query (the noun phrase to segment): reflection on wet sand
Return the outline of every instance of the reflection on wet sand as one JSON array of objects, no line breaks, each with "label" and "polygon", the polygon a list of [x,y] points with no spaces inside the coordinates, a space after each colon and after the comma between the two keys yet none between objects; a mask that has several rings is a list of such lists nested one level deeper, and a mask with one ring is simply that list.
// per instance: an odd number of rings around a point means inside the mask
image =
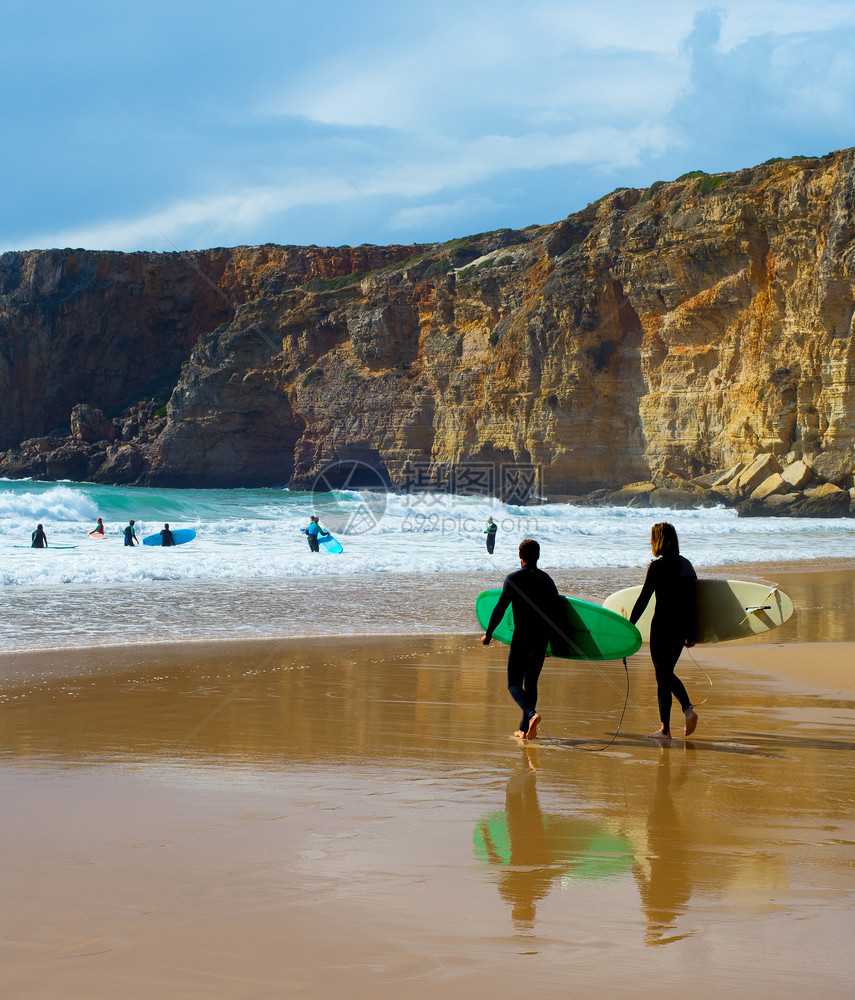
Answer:
[{"label": "reflection on wet sand", "polygon": [[[690,820],[692,807],[691,794],[683,789],[692,766],[687,759],[676,766],[676,773],[672,773],[671,753],[663,748],[663,757],[657,768],[655,787],[646,828],[646,852],[638,857],[634,871],[647,921],[646,943],[654,945],[667,944],[685,935],[673,934],[676,921],[688,908],[693,886],[693,868],[696,860],[687,823],[681,823],[681,812],[688,811]],[[680,801],[681,811],[675,808],[674,795]]]},{"label": "reflection on wet sand", "polygon": [[528,767],[512,775],[506,786],[504,811],[488,814],[477,823],[474,836],[475,852],[479,859],[500,868],[499,893],[511,906],[511,918],[516,929],[521,932],[534,930],[537,904],[548,895],[554,882],[568,878],[605,878],[623,873],[631,868],[631,855],[628,842],[599,824],[572,816],[542,814],[538,800],[533,752],[528,752]]},{"label": "reflection on wet sand", "polygon": [[[0,941],[9,996],[114,997],[128,979],[144,982],[148,995],[224,997],[274,995],[283,981],[319,996],[406,994],[409,998],[466,997],[481,989],[503,996],[526,954],[526,988],[555,991],[572,975],[575,987],[652,999],[693,970],[693,1000],[769,992],[782,984],[822,1000],[847,994],[852,973],[848,921],[855,892],[852,778],[855,719],[852,701],[770,684],[768,677],[727,668],[714,674],[716,687],[696,739],[661,746],[635,734],[649,731],[656,690],[648,656],[633,657],[626,731],[603,752],[583,752],[608,741],[623,706],[623,666],[549,661],[541,684],[542,714],[555,741],[522,746],[509,735],[517,721],[507,694],[503,651],[486,650],[473,638],[376,640],[136,650],[4,662],[0,675],[0,778],[7,815],[0,829],[1,918],[8,932]],[[194,993],[176,970],[188,970],[206,983]]]}]

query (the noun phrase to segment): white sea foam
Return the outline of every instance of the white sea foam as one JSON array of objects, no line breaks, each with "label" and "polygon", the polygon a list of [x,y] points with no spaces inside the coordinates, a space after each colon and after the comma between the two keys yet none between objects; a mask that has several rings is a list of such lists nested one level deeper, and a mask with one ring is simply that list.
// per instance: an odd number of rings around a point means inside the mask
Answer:
[{"label": "white sea foam", "polygon": [[[341,588],[341,579],[362,580],[372,590],[389,574],[465,574],[491,587],[515,566],[519,540],[529,534],[541,541],[543,568],[566,571],[644,566],[650,560],[649,531],[655,520],[670,520],[677,528],[682,550],[697,566],[753,562],[776,562],[847,557],[855,550],[855,520],[743,518],[724,508],[687,511],[585,508],[563,503],[518,507],[487,498],[341,492],[319,497],[282,490],[164,490],[8,481],[0,484],[0,621],[16,622],[0,629],[7,646],[30,642],[19,638],[22,599],[36,608],[51,607],[52,617],[82,613],[87,593],[96,589],[107,620],[124,617],[123,637],[150,637],[184,584],[183,620],[234,621],[234,587],[259,580],[291,588],[313,581],[314,593]],[[124,548],[121,529],[133,516],[139,537],[158,532],[164,523],[197,529],[193,543],[166,550],[156,547]],[[341,555],[312,554],[300,532],[314,511],[345,547]],[[486,555],[483,530],[488,515],[500,526],[495,556]],[[29,549],[30,534],[38,522],[44,524],[51,549]],[[107,539],[93,542],[86,535],[100,515],[106,523]],[[131,593],[135,614],[124,614]],[[37,615],[29,631],[42,628]],[[204,616],[194,602],[207,602]]]},{"label": "white sea foam", "polygon": [[[60,484],[8,483],[0,498],[0,586],[128,583],[155,580],[269,579],[383,573],[492,572],[496,562],[513,564],[519,540],[529,534],[541,541],[543,565],[558,569],[644,566],[649,560],[649,527],[657,520],[668,519],[676,525],[683,550],[698,565],[832,558],[850,554],[855,542],[855,520],[829,519],[738,518],[733,511],[721,508],[687,511],[587,508],[558,503],[517,508],[491,499],[425,495],[338,493],[322,498],[280,490],[146,490]],[[130,550],[122,545],[122,528],[135,515],[138,536],[157,533],[164,523],[197,529],[193,544],[165,550],[143,546]],[[314,510],[346,548],[341,556],[311,554],[300,531]],[[486,557],[483,530],[488,515],[499,525],[496,558]],[[28,549],[30,534],[38,522],[44,523],[51,547],[47,551]],[[108,528],[105,541],[91,541],[86,535],[100,515]]]}]

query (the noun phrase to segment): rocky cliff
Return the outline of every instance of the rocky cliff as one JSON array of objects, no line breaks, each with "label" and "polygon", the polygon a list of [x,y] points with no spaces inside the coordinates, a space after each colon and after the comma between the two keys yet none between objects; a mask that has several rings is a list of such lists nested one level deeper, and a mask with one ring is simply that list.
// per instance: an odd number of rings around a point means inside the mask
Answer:
[{"label": "rocky cliff", "polygon": [[[560,223],[479,235],[438,246],[337,249],[265,247],[165,255],[57,251],[5,254],[0,265],[0,383],[4,456],[0,472],[48,474],[49,455],[85,445],[87,474],[96,478],[190,486],[281,484],[308,487],[329,467],[406,486],[414,475],[441,483],[474,469],[502,492],[504,469],[537,469],[546,495],[585,493],[642,481],[660,486],[700,478],[768,453],[783,465],[804,457],[845,488],[855,462],[855,158],[850,150],[816,159],[781,161],[725,175],[696,174],[641,190],[622,189]],[[102,409],[115,428],[114,440],[89,441],[68,434],[71,410],[77,402]],[[170,397],[160,416],[152,400]]]}]

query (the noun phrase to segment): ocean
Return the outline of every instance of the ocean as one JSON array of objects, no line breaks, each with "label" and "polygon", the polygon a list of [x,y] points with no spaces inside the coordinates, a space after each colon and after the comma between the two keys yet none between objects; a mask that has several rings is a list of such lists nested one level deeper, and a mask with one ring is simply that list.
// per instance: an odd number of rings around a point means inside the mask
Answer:
[{"label": "ocean", "polygon": [[[175,490],[22,481],[0,481],[0,641],[6,650],[184,640],[377,633],[451,632],[474,627],[472,605],[478,590],[499,586],[504,575],[517,567],[518,540],[530,534],[542,543],[541,565],[556,576],[565,592],[594,601],[640,577],[650,559],[649,528],[658,519],[675,523],[683,551],[697,567],[752,563],[778,564],[848,558],[855,548],[855,519],[738,518],[733,510],[721,508],[687,511],[661,509],[585,508],[560,502],[521,507],[482,497],[344,491],[322,494],[292,492],[286,489]],[[198,532],[194,542],[173,548],[124,547],[122,532],[129,518],[135,518],[139,538],[158,532],[164,523]],[[340,555],[312,554],[301,531],[313,513],[345,546]],[[488,515],[500,526],[495,556],[486,555],[483,532]],[[36,523],[44,524],[50,547],[46,551],[28,548]],[[108,536],[98,543],[86,537],[100,515]]]}]

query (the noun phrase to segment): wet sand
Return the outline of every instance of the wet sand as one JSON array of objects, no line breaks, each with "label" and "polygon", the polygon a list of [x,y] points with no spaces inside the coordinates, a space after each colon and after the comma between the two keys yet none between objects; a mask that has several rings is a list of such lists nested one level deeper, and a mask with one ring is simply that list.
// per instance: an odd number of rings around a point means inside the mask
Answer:
[{"label": "wet sand", "polygon": [[793,595],[798,616],[769,637],[693,650],[702,670],[686,659],[679,670],[699,708],[701,723],[693,739],[661,747],[643,737],[657,726],[652,668],[645,649],[630,661],[631,687],[622,732],[606,750],[624,704],[623,665],[548,661],[541,685],[542,739],[527,747],[509,736],[519,719],[505,688],[503,647],[481,648],[476,635],[211,643],[18,654],[0,659],[0,776],[5,806],[0,836],[3,881],[0,998],[99,998],[458,997],[590,992],[606,997],[831,997],[850,995],[854,968],[850,924],[855,892],[855,696],[853,606],[821,604],[822,593],[839,593],[842,581],[804,573]]}]

